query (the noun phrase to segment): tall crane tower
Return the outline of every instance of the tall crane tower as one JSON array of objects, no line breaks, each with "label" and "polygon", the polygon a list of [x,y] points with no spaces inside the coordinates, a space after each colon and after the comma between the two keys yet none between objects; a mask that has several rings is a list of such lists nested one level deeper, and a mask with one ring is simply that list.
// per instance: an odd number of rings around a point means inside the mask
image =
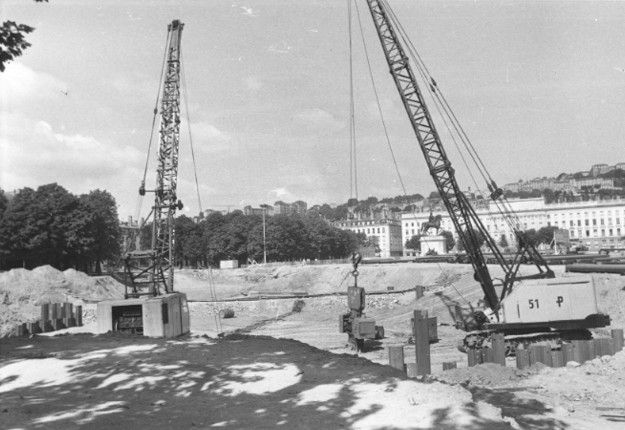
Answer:
[{"label": "tall crane tower", "polygon": [[161,102],[160,141],[158,152],[158,159],[156,185],[154,190],[146,190],[144,180],[139,190],[141,197],[148,191],[154,192],[152,235],[151,249],[146,251],[131,251],[125,257],[126,270],[131,282],[132,291],[126,293],[127,297],[137,297],[141,295],[158,296],[161,292],[168,293],[173,292],[174,278],[174,220],[176,209],[182,209],[182,203],[177,198],[177,183],[180,124],[180,99],[181,37],[184,24],[175,19],[168,27],[167,56],[164,74],[163,90]]},{"label": "tall crane tower", "polygon": [[174,292],[174,245],[175,241],[174,220],[176,209],[182,209],[182,203],[177,198],[177,184],[180,119],[181,36],[184,24],[175,19],[168,26],[168,32],[165,63],[163,67],[163,87],[160,111],[160,140],[158,150],[156,183],[154,190],[145,190],[145,178],[140,185],[139,193],[142,197],[148,192],[154,192],[153,218],[151,242],[151,248],[147,250],[135,250],[124,254],[126,291],[124,300],[98,302],[98,332],[121,331],[153,337],[173,337],[188,333],[190,329],[187,299],[184,293]]}]

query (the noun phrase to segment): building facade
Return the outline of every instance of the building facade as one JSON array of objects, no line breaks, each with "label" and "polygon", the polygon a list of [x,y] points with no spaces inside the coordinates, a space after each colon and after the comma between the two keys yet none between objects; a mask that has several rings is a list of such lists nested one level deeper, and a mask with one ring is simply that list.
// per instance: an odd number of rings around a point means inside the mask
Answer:
[{"label": "building facade", "polygon": [[355,233],[364,233],[369,238],[374,238],[379,248],[379,257],[394,257],[403,255],[403,247],[401,227],[401,223],[399,219],[385,218],[374,219],[372,218],[364,218],[358,219],[342,220],[333,222],[330,224],[343,230],[349,230]]},{"label": "building facade", "polygon": [[[538,230],[543,227],[554,226],[568,231],[569,236],[572,247],[579,246],[587,247],[590,252],[597,252],[603,248],[613,248],[625,246],[625,200],[621,199],[605,200],[597,200],[574,202],[546,204],[542,198],[510,200],[510,206],[513,212],[518,216],[522,230],[534,229]],[[498,244],[501,240],[504,235],[510,245],[516,244],[516,238],[495,206],[484,200],[480,206],[476,208],[476,212],[490,235]],[[420,229],[424,222],[428,221],[430,212],[424,211],[402,215],[402,244],[413,236],[420,234]],[[441,226],[444,230],[451,231],[457,241],[458,236],[447,211],[433,211],[433,215],[442,215]],[[415,255],[413,250],[404,249],[404,255]]]}]

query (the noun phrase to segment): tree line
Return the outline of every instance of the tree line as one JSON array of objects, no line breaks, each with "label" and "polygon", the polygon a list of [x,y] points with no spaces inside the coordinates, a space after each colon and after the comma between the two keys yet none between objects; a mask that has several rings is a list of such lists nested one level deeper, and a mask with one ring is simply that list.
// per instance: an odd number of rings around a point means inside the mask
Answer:
[{"label": "tree line", "polygon": [[31,269],[41,265],[48,264],[60,270],[74,268],[85,271],[101,273],[101,263],[117,258],[120,253],[121,232],[119,226],[116,201],[108,191],[95,190],[83,195],[75,196],[57,183],[39,186],[36,191],[30,188],[22,188],[10,200],[0,188],[0,269],[6,270],[17,267]]},{"label": "tree line", "polygon": [[[29,269],[48,264],[60,270],[73,268],[90,273],[102,273],[102,264],[115,265],[124,251],[122,247],[122,231],[119,224],[116,201],[109,192],[97,190],[81,195],[74,195],[58,184],[41,185],[38,189],[22,188],[10,200],[0,188],[0,271],[20,267]],[[249,261],[263,262],[266,256],[267,262],[342,258],[347,256],[365,244],[366,236],[332,227],[316,213],[301,215],[278,215],[266,217],[264,224],[261,216],[243,214],[240,210],[228,214],[214,213],[196,223],[189,217],[182,215],[175,219],[175,259],[179,265],[202,266],[219,266],[220,260],[236,260],[243,264]],[[151,224],[141,230],[140,244],[143,249],[151,249]]]},{"label": "tree line", "polygon": [[[532,228],[522,232],[523,239],[526,243],[530,243],[532,246],[537,247],[541,244],[545,244],[553,248],[554,232],[560,229],[554,226],[545,226],[537,230]],[[451,253],[455,246],[457,252],[462,252],[466,251],[464,244],[461,240],[456,241],[450,231],[442,231],[440,234],[446,238],[446,251]],[[501,252],[510,252],[518,250],[518,243],[515,242],[514,247],[509,244],[506,235],[501,235],[498,242],[496,243]],[[422,234],[416,234],[406,241],[404,247],[421,252],[421,244]],[[482,233],[478,230],[474,228],[473,233],[477,240],[479,248],[484,244],[486,240]]]},{"label": "tree line", "polygon": [[[184,215],[175,219],[175,257],[177,264],[195,267],[200,266],[219,266],[220,260],[236,260],[241,264],[252,262],[262,263],[266,258],[267,262],[345,258],[364,244],[365,237],[330,225],[313,212],[305,215],[276,215],[266,217],[264,223],[261,215],[245,215],[239,210],[226,214],[215,212],[196,223]],[[142,240],[146,246],[150,234],[148,231]]]}]

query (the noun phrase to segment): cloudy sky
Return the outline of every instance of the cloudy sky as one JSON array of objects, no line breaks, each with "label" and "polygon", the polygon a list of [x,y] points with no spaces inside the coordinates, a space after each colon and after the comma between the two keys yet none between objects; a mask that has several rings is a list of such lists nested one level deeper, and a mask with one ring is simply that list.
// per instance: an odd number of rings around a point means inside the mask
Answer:
[{"label": "cloudy sky", "polygon": [[[349,42],[347,0],[170,1],[146,0],[50,0],[48,4],[24,0],[2,0],[0,16],[37,28],[27,39],[33,45],[0,76],[0,187],[7,191],[56,182],[78,195],[98,188],[110,191],[118,201],[120,218],[136,214],[138,187],[143,176],[168,24],[175,18],[184,22],[182,46],[187,98],[183,102],[184,125],[181,135],[178,193],[192,216],[199,211],[188,136],[190,129],[197,162],[202,208],[222,209],[301,199],[311,204],[345,202],[350,197]],[[436,1],[388,0],[482,158],[499,184],[588,169],[591,164],[625,162],[625,2],[591,1]],[[382,127],[355,16],[353,50],[359,198],[403,195]],[[358,1],[364,35],[388,131],[407,192],[427,194],[435,189],[390,77],[365,2]],[[458,160],[453,159],[462,188],[471,185]],[[153,153],[147,179],[148,187],[155,182]],[[145,201],[141,214],[145,215],[150,204]]]}]

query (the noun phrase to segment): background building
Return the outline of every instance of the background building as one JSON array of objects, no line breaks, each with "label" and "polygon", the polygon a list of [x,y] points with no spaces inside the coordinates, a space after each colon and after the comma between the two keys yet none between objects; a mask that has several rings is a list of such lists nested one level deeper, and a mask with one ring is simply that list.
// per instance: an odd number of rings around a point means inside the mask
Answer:
[{"label": "background building", "polygon": [[[546,204],[543,198],[531,198],[533,199],[510,200],[510,206],[519,218],[521,226],[523,230],[533,229],[538,230],[543,227],[554,226],[568,231],[572,247],[579,245],[587,247],[589,251],[596,252],[603,248],[625,247],[625,200],[621,199],[605,200],[599,200]],[[516,238],[495,206],[484,200],[480,206],[474,206],[479,217],[489,234],[498,243],[504,235],[508,243],[513,246],[516,242]],[[429,211],[406,213],[402,215],[402,244],[413,236],[419,234],[422,224],[429,220]],[[432,212],[442,216],[441,227],[445,230],[452,232],[455,239],[460,240],[447,212],[442,210]],[[409,251],[404,249],[404,254],[408,255]]]},{"label": "background building", "polygon": [[379,248],[379,257],[394,257],[403,255],[403,245],[400,220],[389,218],[380,218],[376,219],[370,218],[359,218],[355,219],[337,221],[330,223],[334,226],[343,230],[350,230],[356,233],[364,233],[367,237],[376,241]]}]

